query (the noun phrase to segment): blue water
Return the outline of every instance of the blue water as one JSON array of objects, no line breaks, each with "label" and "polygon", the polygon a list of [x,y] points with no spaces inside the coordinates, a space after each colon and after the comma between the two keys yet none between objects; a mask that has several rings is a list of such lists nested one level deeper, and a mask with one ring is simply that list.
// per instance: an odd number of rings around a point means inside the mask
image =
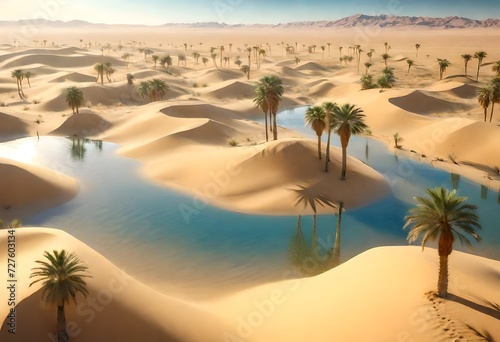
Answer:
[{"label": "blue water", "polygon": [[[140,173],[141,163],[116,155],[119,146],[108,143],[81,142],[82,148],[75,152],[74,143],[70,139],[54,137],[42,137],[38,142],[36,138],[28,138],[0,144],[0,156],[11,157],[40,164],[78,179],[82,188],[75,198],[59,207],[48,210],[26,221],[25,225],[57,227],[64,230],[82,240],[139,279],[158,289],[176,289],[195,297],[201,288],[212,288],[216,292],[227,287],[238,288],[283,278],[290,271],[295,272],[288,258],[289,244],[296,231],[297,217],[276,217],[239,214],[194,202],[192,198],[153,183]],[[414,205],[413,196],[424,195],[425,188],[443,185],[451,187],[450,174],[414,160],[396,156],[381,143],[365,137],[352,137],[348,152],[379,171],[390,181],[392,192],[388,197],[369,206],[344,212],[342,223],[342,260],[346,260],[370,248],[383,245],[406,245],[406,233],[402,229],[405,212]],[[474,245],[472,253],[500,260],[499,202],[498,193],[489,188],[484,199],[485,189],[461,177],[458,192],[469,197],[469,202],[478,205],[481,218],[483,243]],[[318,218],[318,238],[322,254],[333,246],[336,218],[333,214]],[[303,128],[303,108],[280,113],[279,124],[312,136],[311,128]],[[306,239],[311,243],[312,217],[302,217],[302,230]],[[180,210],[187,207],[197,210],[187,218]],[[334,137],[333,145],[339,145],[338,138]]]}]

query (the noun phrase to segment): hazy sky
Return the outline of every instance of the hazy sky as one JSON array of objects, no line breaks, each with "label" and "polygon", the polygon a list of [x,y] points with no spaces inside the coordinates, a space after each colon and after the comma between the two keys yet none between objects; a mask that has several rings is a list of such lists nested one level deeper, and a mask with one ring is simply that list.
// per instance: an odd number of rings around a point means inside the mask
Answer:
[{"label": "hazy sky", "polygon": [[13,20],[42,18],[66,21],[76,19],[102,23],[117,23],[154,25],[168,23],[185,23],[214,21],[232,24],[245,23],[274,23],[313,20],[332,20],[359,13],[374,15],[385,14],[418,16],[422,15],[439,17],[456,15],[475,19],[500,18],[500,0],[330,0],[0,0],[0,20]]}]

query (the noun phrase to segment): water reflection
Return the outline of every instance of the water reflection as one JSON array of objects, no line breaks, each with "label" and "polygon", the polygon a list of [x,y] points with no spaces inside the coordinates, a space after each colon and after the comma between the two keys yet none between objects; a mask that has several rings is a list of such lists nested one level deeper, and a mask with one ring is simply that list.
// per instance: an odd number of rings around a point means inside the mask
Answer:
[{"label": "water reflection", "polygon": [[487,186],[481,185],[481,199],[483,200],[487,200],[488,193],[488,189],[489,190]]},{"label": "water reflection", "polygon": [[450,179],[452,187],[454,190],[458,190],[461,176],[459,174],[451,173],[450,175]]},{"label": "water reflection", "polygon": [[82,138],[75,136],[67,138],[71,140],[69,147],[70,154],[72,159],[76,161],[84,161],[86,156],[87,150],[86,145],[93,145],[96,150],[102,151],[103,147],[103,143],[102,140],[93,140]]}]

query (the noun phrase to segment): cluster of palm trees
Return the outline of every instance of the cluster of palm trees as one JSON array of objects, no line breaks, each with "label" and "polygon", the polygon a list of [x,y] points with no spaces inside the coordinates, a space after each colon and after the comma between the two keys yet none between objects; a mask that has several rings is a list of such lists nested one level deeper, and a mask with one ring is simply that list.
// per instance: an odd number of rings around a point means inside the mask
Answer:
[{"label": "cluster of palm trees", "polygon": [[396,80],[394,74],[394,69],[391,67],[385,67],[382,71],[382,73],[377,80],[376,85],[373,81],[373,76],[367,73],[361,76],[360,83],[361,81],[361,89],[364,90],[376,88],[378,85],[383,92],[383,89],[388,89],[393,87]]},{"label": "cluster of palm trees", "polygon": [[[500,77],[497,76],[493,78],[491,82],[485,86],[479,89],[477,94],[478,96],[478,102],[483,109],[484,113],[484,122],[488,121],[487,120],[487,115],[488,109],[491,105],[490,117],[489,122],[492,122],[494,112],[495,104],[500,103]],[[497,74],[500,74],[500,63],[496,63],[493,68],[498,68]]]},{"label": "cluster of palm trees", "polygon": [[365,116],[362,109],[351,104],[347,103],[339,106],[335,103],[330,102],[326,102],[319,106],[313,106],[308,108],[305,115],[305,120],[306,124],[310,125],[317,135],[318,147],[318,158],[322,160],[322,155],[321,138],[324,131],[328,133],[325,161],[325,172],[328,172],[328,168],[330,160],[330,151],[331,133],[333,132],[339,135],[341,143],[342,153],[342,159],[341,180],[346,180],[347,156],[347,149],[351,135],[364,133],[368,128],[364,121]]},{"label": "cluster of palm trees", "polygon": [[137,93],[143,98],[148,97],[152,101],[158,101],[162,100],[168,89],[167,84],[163,80],[154,78],[156,79],[141,82],[137,89]]},{"label": "cluster of palm trees", "polygon": [[99,78],[101,81],[101,85],[105,84],[104,83],[104,74],[110,84],[112,81],[111,77],[115,72],[116,71],[113,67],[111,62],[107,61],[109,62],[106,62],[98,63],[94,65],[94,69],[97,73],[97,77],[96,82],[99,82]]},{"label": "cluster of palm trees", "polygon": [[[274,76],[264,76],[259,81],[256,87],[254,101],[257,107],[261,109],[264,113],[265,121],[265,130],[266,142],[269,142],[269,127],[273,134],[273,139],[278,140],[277,122],[276,118],[281,100],[283,96],[284,90],[281,78]],[[271,122],[271,117],[273,118],[272,123]],[[268,122],[268,116],[269,118],[269,125]]]},{"label": "cluster of palm trees", "polygon": [[447,59],[443,59],[439,58],[437,59],[439,67],[439,72],[440,80],[444,79],[443,78],[443,76],[446,70],[451,64]]},{"label": "cluster of palm trees", "polygon": [[79,112],[79,108],[84,104],[85,100],[82,90],[75,86],[73,86],[66,89],[65,100],[68,105],[72,110],[73,114],[78,114]]},{"label": "cluster of palm trees", "polygon": [[25,95],[23,91],[23,86],[22,84],[24,79],[26,79],[28,83],[29,87],[31,87],[30,80],[30,78],[34,75],[29,71],[24,71],[20,69],[15,69],[17,70],[12,71],[11,76],[12,78],[16,79],[16,83],[18,92],[20,99],[24,99]]}]

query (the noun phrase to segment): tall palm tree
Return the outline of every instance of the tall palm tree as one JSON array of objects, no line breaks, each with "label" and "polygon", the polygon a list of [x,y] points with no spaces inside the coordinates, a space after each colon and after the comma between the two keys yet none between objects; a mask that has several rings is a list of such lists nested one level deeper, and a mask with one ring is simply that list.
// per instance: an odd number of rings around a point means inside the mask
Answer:
[{"label": "tall palm tree", "polygon": [[204,57],[202,57],[202,62],[204,65],[206,67],[209,60],[208,58]]},{"label": "tall palm tree", "polygon": [[31,88],[30,79],[33,75],[33,73],[29,71],[26,71],[24,74],[24,76],[26,79],[30,88]]},{"label": "tall palm tree", "polygon": [[480,69],[482,65],[482,61],[487,57],[487,53],[483,51],[479,51],[474,54],[474,58],[477,58],[478,60],[478,65],[476,81],[478,81],[479,77],[479,75]]},{"label": "tall palm tree", "polygon": [[255,97],[253,101],[255,102],[257,107],[258,107],[264,112],[265,122],[265,130],[266,142],[270,141],[269,140],[268,129],[268,112],[270,116],[271,115],[269,112],[269,104],[268,104],[266,95],[264,87],[258,86],[255,90]]},{"label": "tall palm tree", "polygon": [[94,69],[97,73],[97,77],[96,82],[99,82],[99,79],[101,79],[101,84],[103,87],[103,80],[105,69],[104,63],[98,63],[94,65]]},{"label": "tall palm tree", "polygon": [[150,82],[150,95],[153,101],[158,101],[162,100],[168,89],[168,87],[164,81],[156,78],[148,82]]},{"label": "tall palm tree", "polygon": [[440,79],[441,81],[446,70],[451,64],[447,59],[439,59],[438,57],[438,62],[440,75]]},{"label": "tall palm tree", "polygon": [[342,163],[341,180],[346,180],[347,149],[351,135],[355,134],[359,134],[365,131],[368,127],[364,121],[365,116],[362,109],[347,103],[341,106],[337,106],[334,111],[332,117],[332,128],[340,137],[342,149]]},{"label": "tall palm tree", "polygon": [[500,103],[500,78],[498,77],[497,77],[492,80],[491,85],[490,102],[492,107],[491,109],[490,118],[489,122],[492,122],[492,120],[494,112],[495,105],[496,103]]},{"label": "tall palm tree", "polygon": [[464,54],[460,56],[464,61],[465,75],[467,78],[468,64],[472,58],[472,55],[470,54]]},{"label": "tall palm tree", "polygon": [[280,102],[281,102],[284,90],[283,85],[282,79],[276,76],[263,76],[259,81],[257,87],[264,87],[263,91],[265,94],[267,103],[268,103],[270,113],[272,114],[273,120],[273,136],[274,140],[278,140],[277,126],[277,122],[276,118],[279,107]]},{"label": "tall palm tree", "polygon": [[328,133],[327,140],[325,168],[325,172],[328,172],[328,168],[330,160],[330,151],[331,137],[332,129],[333,117],[332,119],[333,114],[337,107],[336,103],[329,102],[325,102],[322,106],[325,113],[325,121],[327,133]]},{"label": "tall palm tree", "polygon": [[249,65],[242,65],[240,68],[241,71],[247,76],[247,80],[251,79],[250,78],[250,74],[251,70]]},{"label": "tall palm tree", "polygon": [[418,57],[419,50],[421,46],[420,44],[415,44],[416,52],[416,57]]},{"label": "tall palm tree", "polygon": [[76,304],[76,298],[79,293],[86,297],[89,293],[84,278],[92,277],[88,273],[88,267],[73,253],[68,254],[65,250],[59,252],[54,250],[52,254],[47,251],[44,252],[44,256],[48,261],[35,260],[39,267],[33,268],[30,278],[39,278],[32,282],[29,286],[42,281],[42,300],[47,304],[55,304],[57,307],[57,336],[58,342],[70,341],[66,330],[65,305],[70,303],[71,298]]},{"label": "tall palm tree", "polygon": [[157,55],[152,55],[152,59],[154,63],[154,66],[155,68],[160,57]]},{"label": "tall palm tree", "polygon": [[[492,71],[496,73],[496,75],[500,77],[500,61],[495,62],[492,68]],[[26,74],[28,73],[27,71]]]},{"label": "tall palm tree", "polygon": [[369,62],[365,62],[364,65],[366,69],[365,74],[366,76],[369,72],[369,70],[372,65],[373,64]]},{"label": "tall palm tree", "polygon": [[84,96],[82,90],[76,87],[77,86],[74,86],[67,88],[65,98],[66,103],[67,103],[72,110],[73,114],[78,114],[79,112],[79,108],[83,105],[85,101]]},{"label": "tall palm tree", "polygon": [[319,159],[322,160],[321,147],[321,138],[324,131],[326,127],[326,121],[325,123],[326,115],[324,107],[320,106],[313,106],[308,108],[305,114],[305,119],[306,125],[310,125],[315,132],[317,136],[318,154]]},{"label": "tall palm tree", "polygon": [[471,244],[466,235],[472,236],[476,241],[480,242],[482,238],[477,234],[476,229],[481,229],[475,205],[466,204],[467,197],[457,196],[456,190],[450,191],[442,186],[434,189],[425,189],[429,197],[415,197],[418,203],[416,207],[410,209],[405,218],[405,223],[403,229],[411,228],[408,234],[407,239],[410,243],[418,239],[420,235],[423,235],[422,242],[422,250],[428,240],[432,241],[439,240],[438,244],[439,264],[438,291],[439,296],[443,298],[448,295],[448,258],[452,251],[454,242],[457,236],[461,243],[470,248]]},{"label": "tall palm tree", "polygon": [[222,67],[223,52],[225,51],[225,47],[221,45],[219,49],[220,49],[220,66]]},{"label": "tall palm tree", "polygon": [[478,97],[478,103],[480,104],[484,111],[484,122],[488,121],[487,120],[487,114],[488,106],[489,108],[491,102],[490,101],[492,90],[492,85],[488,85],[484,87],[479,89],[477,93]]},{"label": "tall palm tree", "polygon": [[16,81],[18,92],[20,99],[23,99],[24,96],[22,88],[22,82],[24,78],[24,74],[25,75],[23,71],[19,69],[12,71],[11,76],[11,77],[16,79]]},{"label": "tall palm tree", "polygon": [[383,58],[386,68],[387,66],[388,59],[390,59],[390,55],[389,55],[386,53],[384,53],[381,57]]},{"label": "tall palm tree", "polygon": [[143,98],[150,96],[150,89],[151,83],[148,81],[142,81],[137,88],[137,92],[140,97]]},{"label": "tall palm tree", "polygon": [[115,70],[112,66],[111,61],[110,63],[109,61],[104,63],[104,71],[106,75],[108,82],[111,82],[111,76],[114,74]]},{"label": "tall palm tree", "polygon": [[414,64],[414,61],[410,59],[407,59],[408,69],[407,74],[409,74],[411,68]]},{"label": "tall palm tree", "polygon": [[169,67],[172,66],[172,59],[170,55],[164,55],[161,60],[161,64],[165,67],[167,72],[168,72]]},{"label": "tall palm tree", "polygon": [[186,65],[186,56],[183,54],[179,54],[178,57],[178,67],[182,61],[185,67]]}]

